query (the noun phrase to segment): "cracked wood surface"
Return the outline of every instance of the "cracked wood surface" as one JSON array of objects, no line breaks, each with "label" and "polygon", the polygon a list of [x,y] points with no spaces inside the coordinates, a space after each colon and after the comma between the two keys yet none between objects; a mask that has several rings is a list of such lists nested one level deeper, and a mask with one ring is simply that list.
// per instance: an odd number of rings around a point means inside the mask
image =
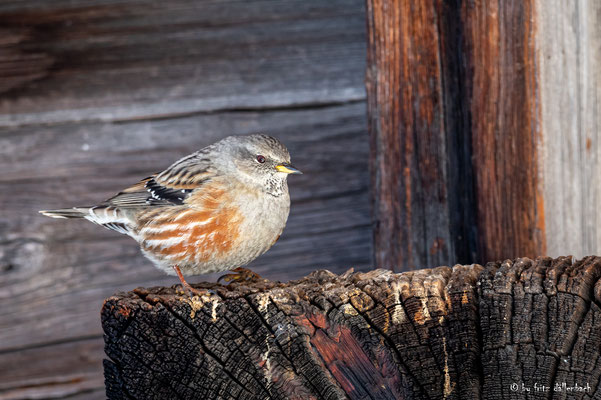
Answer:
[{"label": "cracked wood surface", "polygon": [[[601,257],[588,257],[578,261],[570,257],[557,258],[521,259],[478,265],[444,267],[394,274],[386,269],[337,275],[325,270],[317,271],[302,279],[283,284],[270,281],[224,286],[206,283],[198,286],[214,290],[210,297],[189,299],[177,287],[141,289],[107,298],[102,311],[107,359],[104,363],[108,399],[201,398],[218,399],[438,399],[600,398],[601,324]],[[586,392],[513,392],[513,383],[534,389],[534,385],[569,387],[589,385]]]}]

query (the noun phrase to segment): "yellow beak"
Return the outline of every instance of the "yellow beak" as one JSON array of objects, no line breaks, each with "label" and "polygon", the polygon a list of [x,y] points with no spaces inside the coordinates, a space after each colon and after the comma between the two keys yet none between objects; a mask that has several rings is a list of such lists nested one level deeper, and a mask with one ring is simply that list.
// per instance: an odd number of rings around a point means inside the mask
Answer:
[{"label": "yellow beak", "polygon": [[279,164],[281,165],[276,165],[275,167],[277,171],[282,172],[289,174],[302,174],[302,172],[291,165],[289,164]]}]

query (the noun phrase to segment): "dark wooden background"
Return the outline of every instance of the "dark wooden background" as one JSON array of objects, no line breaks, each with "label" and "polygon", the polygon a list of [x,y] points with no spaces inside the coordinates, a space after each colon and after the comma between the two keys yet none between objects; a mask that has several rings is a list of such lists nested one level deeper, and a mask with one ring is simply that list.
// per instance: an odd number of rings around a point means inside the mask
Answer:
[{"label": "dark wooden background", "polygon": [[178,158],[227,135],[263,132],[279,137],[289,146],[294,162],[306,174],[290,178],[292,209],[286,230],[275,247],[251,266],[267,278],[285,280],[299,277],[319,267],[338,273],[351,267],[367,269],[372,259],[368,191],[368,144],[364,79],[366,47],[365,14],[363,0],[309,1],[178,1],[38,0],[26,2],[6,1],[0,2],[0,312],[0,399],[51,398],[104,399],[102,370],[103,346],[99,315],[103,299],[117,291],[141,286],[170,285],[177,282],[151,266],[131,239],[82,221],[52,220],[37,214],[39,209],[92,204],[166,166]]}]

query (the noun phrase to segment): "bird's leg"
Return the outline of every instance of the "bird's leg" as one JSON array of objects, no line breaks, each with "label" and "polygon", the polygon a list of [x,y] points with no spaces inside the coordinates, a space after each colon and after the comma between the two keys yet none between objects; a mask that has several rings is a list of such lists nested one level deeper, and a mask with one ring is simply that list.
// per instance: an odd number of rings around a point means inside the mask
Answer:
[{"label": "bird's leg", "polygon": [[218,282],[222,280],[229,282],[255,282],[262,279],[260,275],[248,269],[240,267],[238,267],[232,270],[234,273],[225,274],[218,279]]},{"label": "bird's leg", "polygon": [[208,290],[196,289],[192,287],[191,286],[185,279],[178,265],[174,265],[172,266],[180,280],[183,287],[188,293],[192,298],[194,294],[201,297],[210,295],[210,292]]}]

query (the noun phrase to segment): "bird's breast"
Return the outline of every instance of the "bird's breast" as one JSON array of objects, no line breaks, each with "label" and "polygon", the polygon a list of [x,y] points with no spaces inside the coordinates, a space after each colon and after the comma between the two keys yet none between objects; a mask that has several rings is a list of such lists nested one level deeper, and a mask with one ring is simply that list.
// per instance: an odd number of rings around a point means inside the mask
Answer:
[{"label": "bird's breast", "polygon": [[244,222],[241,227],[242,235],[258,245],[271,245],[275,239],[282,233],[288,217],[290,206],[289,196],[287,194],[279,197],[274,197],[268,194],[265,194],[254,201],[240,204],[240,210],[244,217]]}]

